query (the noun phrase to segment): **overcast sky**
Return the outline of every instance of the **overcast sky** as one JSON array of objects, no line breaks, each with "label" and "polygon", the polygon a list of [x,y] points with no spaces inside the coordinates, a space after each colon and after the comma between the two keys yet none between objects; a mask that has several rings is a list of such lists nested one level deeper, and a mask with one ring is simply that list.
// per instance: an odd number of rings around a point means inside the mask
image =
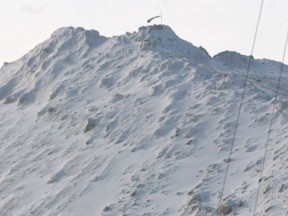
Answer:
[{"label": "overcast sky", "polygon": [[[233,50],[245,54],[250,54],[256,24],[261,0],[80,0],[0,0],[1,5],[0,10],[0,66],[4,60],[10,62],[15,60],[49,37],[53,31],[64,26],[81,26],[88,29],[96,29],[103,35],[108,36],[119,35],[137,30],[141,26],[146,25],[147,18],[160,14],[161,8],[163,12],[163,24],[169,25],[176,33],[180,37],[198,46],[203,46],[212,55],[225,50]],[[268,58],[281,61],[288,23],[288,0],[265,0],[263,15],[254,54],[258,58]]]}]

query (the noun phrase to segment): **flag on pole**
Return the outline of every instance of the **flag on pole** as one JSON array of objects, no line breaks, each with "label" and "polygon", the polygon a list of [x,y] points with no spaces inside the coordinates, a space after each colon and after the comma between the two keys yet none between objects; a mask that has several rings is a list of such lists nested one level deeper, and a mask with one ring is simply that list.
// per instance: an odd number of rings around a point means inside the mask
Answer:
[{"label": "flag on pole", "polygon": [[153,17],[148,19],[147,22],[149,23],[153,20],[162,16],[155,16]]}]

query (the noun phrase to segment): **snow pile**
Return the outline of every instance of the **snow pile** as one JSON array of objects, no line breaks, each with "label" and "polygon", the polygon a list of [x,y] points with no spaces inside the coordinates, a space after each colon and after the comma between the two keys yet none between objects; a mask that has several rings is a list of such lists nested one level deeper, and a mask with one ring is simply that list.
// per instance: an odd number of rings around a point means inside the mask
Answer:
[{"label": "snow pile", "polygon": [[[249,58],[236,53],[225,52],[211,58],[205,50],[180,39],[168,26],[157,25],[138,28],[138,32],[107,38],[92,30],[88,31],[82,28],[62,28],[53,33],[50,39],[36,47],[21,59],[3,66],[0,71],[0,173],[0,215],[48,215],[172,215],[217,215],[219,197],[227,161],[231,162],[224,194],[224,202],[220,209],[223,214],[250,215],[254,205],[258,184],[261,184],[257,215],[287,215],[286,198],[288,194],[286,161],[288,160],[286,139],[288,135],[286,86],[288,69],[285,65],[279,99],[275,100],[274,95],[281,64],[273,61],[253,59],[232,158],[228,158],[234,128]],[[263,178],[258,182],[273,103],[277,104]]]},{"label": "snow pile", "polygon": [[206,50],[202,48],[198,48],[187,42],[179,38],[173,31],[170,27],[162,25],[155,25],[153,26],[140,27],[137,32],[134,33],[130,36],[133,40],[141,42],[141,50],[145,51],[150,50],[155,52],[156,50],[168,58],[172,58],[176,57],[181,58],[189,58],[190,61],[194,60],[194,63],[207,63],[210,58],[209,54]]}]

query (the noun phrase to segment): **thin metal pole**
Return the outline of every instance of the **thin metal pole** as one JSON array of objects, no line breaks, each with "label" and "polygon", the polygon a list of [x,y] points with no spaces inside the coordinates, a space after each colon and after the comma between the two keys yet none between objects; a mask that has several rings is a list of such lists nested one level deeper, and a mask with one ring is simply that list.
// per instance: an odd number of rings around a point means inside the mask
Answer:
[{"label": "thin metal pole", "polygon": [[259,199],[260,191],[260,180],[264,179],[263,178],[265,165],[266,165],[266,160],[268,151],[268,147],[271,135],[273,122],[274,117],[275,113],[275,110],[279,94],[281,82],[282,74],[284,67],[285,60],[288,42],[288,32],[287,30],[285,42],[284,49],[280,71],[277,82],[276,92],[275,92],[273,108],[272,110],[270,122],[266,140],[264,154],[263,159],[260,176],[258,183],[258,187],[257,189],[255,202],[252,216],[254,216],[256,212]]}]

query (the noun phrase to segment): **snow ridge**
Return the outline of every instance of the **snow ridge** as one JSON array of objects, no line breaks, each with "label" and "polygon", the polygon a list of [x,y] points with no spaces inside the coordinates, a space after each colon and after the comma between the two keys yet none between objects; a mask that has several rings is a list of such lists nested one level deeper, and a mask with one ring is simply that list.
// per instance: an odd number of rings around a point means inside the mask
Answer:
[{"label": "snow ridge", "polygon": [[257,209],[257,215],[287,215],[287,168],[284,163],[288,160],[286,139],[287,135],[287,75],[288,69],[285,64],[279,98],[274,98],[281,63],[275,61],[253,59],[239,125],[233,156],[228,158],[231,141],[249,57],[228,50],[211,58],[206,50],[179,38],[170,27],[162,25],[141,27],[135,32],[109,38],[100,35],[97,31],[71,27],[59,29],[48,39],[17,61],[5,64],[0,71],[0,208],[0,216],[20,215],[36,215],[46,216],[63,215],[132,215],[182,215],[216,215],[218,200],[227,161],[232,160],[224,196],[224,206],[235,215],[250,215],[258,185],[259,171],[263,160],[264,146],[273,104],[277,103],[264,178],[261,182],[260,204]]}]

